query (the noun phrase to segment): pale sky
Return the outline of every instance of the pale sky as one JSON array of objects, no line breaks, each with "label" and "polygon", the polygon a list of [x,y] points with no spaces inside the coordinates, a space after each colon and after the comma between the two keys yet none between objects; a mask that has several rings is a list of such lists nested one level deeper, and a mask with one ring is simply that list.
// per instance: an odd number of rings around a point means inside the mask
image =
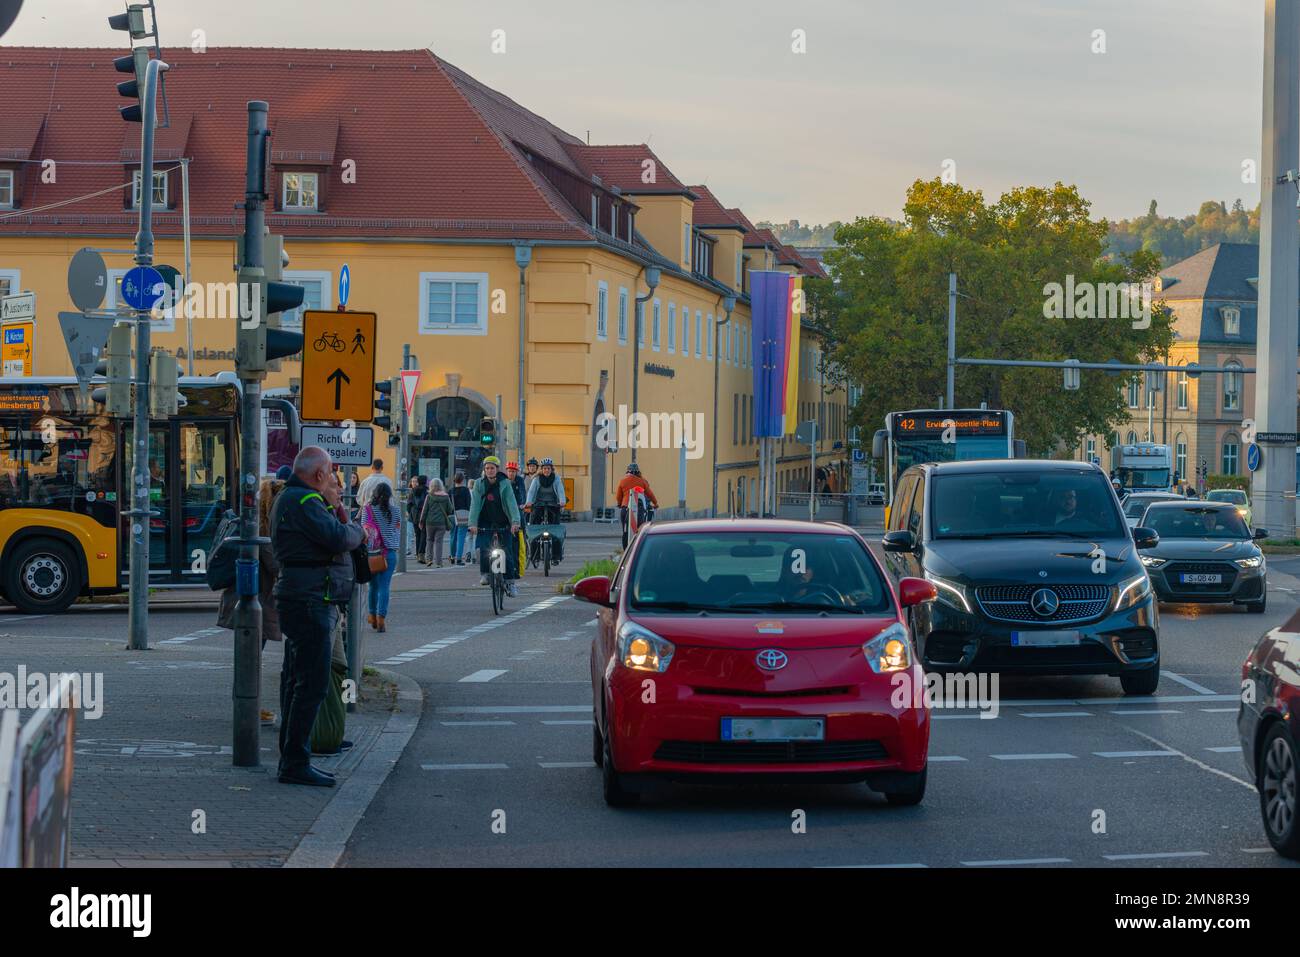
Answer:
[{"label": "pale sky", "polygon": [[[428,48],[566,130],[595,143],[647,142],[685,183],[706,182],[728,206],[741,206],[751,218],[812,224],[870,214],[898,216],[907,186],[916,178],[932,178],[951,158],[960,183],[993,197],[1011,185],[1076,183],[1098,216],[1122,218],[1144,214],[1152,197],[1165,215],[1187,215],[1204,200],[1258,202],[1258,186],[1242,184],[1242,160],[1259,158],[1260,144],[1263,0],[750,0],[219,0],[156,0],[163,45],[189,45],[192,30],[203,29],[210,47],[237,45],[388,49]],[[125,8],[114,0],[28,0],[3,45],[125,46],[125,35],[108,29],[106,17]],[[491,52],[492,31],[505,30],[506,53]],[[794,30],[806,32],[806,54],[791,52]],[[1104,30],[1105,53],[1093,53],[1097,30]]]}]

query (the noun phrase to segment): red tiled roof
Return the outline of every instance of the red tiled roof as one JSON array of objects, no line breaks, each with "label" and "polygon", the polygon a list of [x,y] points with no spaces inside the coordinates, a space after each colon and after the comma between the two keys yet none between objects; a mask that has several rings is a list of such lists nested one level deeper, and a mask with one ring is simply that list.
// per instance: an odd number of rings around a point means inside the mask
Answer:
[{"label": "red tiled roof", "polygon": [[338,116],[305,117],[287,116],[277,118],[273,126],[269,155],[270,161],[274,164],[304,163],[333,166],[339,128]]},{"label": "red tiled roof", "polygon": [[737,208],[729,208],[725,211],[745,229],[745,234],[743,238],[743,246],[747,248],[754,247],[767,247],[774,244],[763,237],[756,229],[751,221]]},{"label": "red tiled roof", "polygon": [[[603,184],[616,186],[625,193],[690,193],[687,188],[646,144],[622,145],[588,145],[580,143],[570,143],[567,148],[575,163],[588,175],[598,175]],[[652,170],[653,182],[643,182],[647,170]],[[653,167],[645,166],[646,159],[652,161]]]},{"label": "red tiled roof", "polygon": [[[174,161],[190,155],[186,150],[192,119],[188,114],[183,116],[172,114],[168,128],[155,129],[154,146],[155,164]],[[138,124],[123,122],[123,138],[119,156],[120,162],[125,165],[139,165],[141,154],[141,130]]]},{"label": "red tiled roof", "polygon": [[[191,158],[191,222],[196,235],[233,235],[243,220],[233,206],[243,198],[248,99],[267,99],[271,124],[291,146],[304,130],[319,133],[332,121],[337,126],[334,161],[355,160],[356,185],[330,180],[322,214],[295,215],[268,212],[268,225],[287,236],[454,238],[533,238],[590,240],[581,217],[503,144],[501,106],[485,116],[488,100],[506,103],[427,51],[356,51],[210,47],[203,55],[181,48],[167,49],[166,93],[174,127],[193,117],[184,149]],[[118,146],[141,127],[121,121],[112,61],[119,49],[7,47],[0,65],[0,85],[9,104],[20,103],[25,110],[48,108],[39,157],[104,163],[60,166],[56,182],[46,183],[28,170],[22,211],[0,215],[0,232],[130,236],[136,230],[136,214],[123,208],[123,194],[117,191],[43,212],[36,209],[130,182]],[[156,213],[155,231],[159,236],[180,235],[179,210]],[[16,127],[6,116],[3,140]]]},{"label": "red tiled roof", "polygon": [[698,228],[727,228],[745,230],[743,226],[726,210],[708,188],[702,185],[689,186],[689,191],[696,196],[693,206],[693,225]]},{"label": "red tiled roof", "polygon": [[0,161],[25,161],[29,159],[45,120],[44,114],[35,114],[17,115],[7,114],[0,126]]}]

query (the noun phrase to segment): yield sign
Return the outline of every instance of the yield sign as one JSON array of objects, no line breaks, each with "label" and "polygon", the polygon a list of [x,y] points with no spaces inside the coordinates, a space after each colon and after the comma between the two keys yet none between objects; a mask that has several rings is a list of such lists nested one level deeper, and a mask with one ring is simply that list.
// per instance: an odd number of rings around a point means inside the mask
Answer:
[{"label": "yield sign", "polygon": [[419,369],[413,370],[404,370],[399,373],[403,400],[406,413],[409,418],[413,413],[414,402],[421,374]]}]

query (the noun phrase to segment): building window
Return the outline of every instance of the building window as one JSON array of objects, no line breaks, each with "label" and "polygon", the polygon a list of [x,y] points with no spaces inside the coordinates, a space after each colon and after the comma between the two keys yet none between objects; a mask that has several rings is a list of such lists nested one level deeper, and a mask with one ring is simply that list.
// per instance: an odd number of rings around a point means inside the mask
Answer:
[{"label": "building window", "polygon": [[[167,175],[165,171],[154,170],[153,175],[153,190],[152,201],[155,206],[163,208],[167,207]],[[141,169],[132,170],[132,209],[138,209],[140,205],[140,188],[142,173]]]},{"label": "building window", "polygon": [[419,300],[420,334],[487,335],[487,273],[458,273],[424,272],[419,275]]},{"label": "building window", "polygon": [[595,229],[600,229],[599,212],[599,198],[594,191],[591,196],[591,224]]},{"label": "building window", "polygon": [[620,344],[627,344],[627,320],[628,290],[625,288],[620,288],[619,296],[618,315],[618,340]]},{"label": "building window", "polygon": [[1090,436],[1086,441],[1085,461],[1092,463],[1096,455],[1096,440]]},{"label": "building window", "polygon": [[1222,474],[1234,476],[1238,474],[1239,446],[1237,438],[1230,435],[1224,438],[1222,449]]},{"label": "building window", "polygon": [[691,265],[692,258],[691,251],[691,225],[687,222],[684,226],[684,246],[683,261],[688,270]]},{"label": "building window", "polygon": [[20,287],[20,273],[16,270],[0,270],[0,296],[6,296],[11,295],[19,291]]},{"label": "building window", "polygon": [[[701,316],[701,312],[696,310],[696,336],[695,355],[699,358],[702,354],[702,338],[704,326],[704,322]],[[713,318],[712,314],[708,314],[707,318],[709,329],[712,329]]]},{"label": "building window", "polygon": [[316,211],[318,207],[318,174],[314,173],[293,172],[282,174],[282,209],[286,211]]},{"label": "building window", "polygon": [[738,393],[733,393],[733,417],[732,440],[733,447],[738,444],[740,409],[740,397]]},{"label": "building window", "polygon": [[1176,374],[1176,408],[1179,410],[1187,410],[1189,406],[1188,403],[1188,393],[1189,379],[1188,374],[1184,368]]},{"label": "building window", "polygon": [[1179,433],[1176,438],[1175,445],[1175,470],[1178,478],[1186,482],[1188,476],[1187,469],[1187,444],[1186,437],[1183,433]]},{"label": "building window", "polygon": [[285,282],[300,286],[304,289],[304,299],[301,307],[281,313],[281,324],[283,328],[294,329],[301,329],[304,310],[331,309],[332,305],[330,298],[330,292],[332,288],[332,273],[313,271],[284,271],[282,278]]},{"label": "building window", "polygon": [[[1241,407],[1241,395],[1242,373],[1238,371],[1226,371],[1222,374],[1223,382],[1223,411],[1239,411]],[[1241,368],[1240,363],[1235,360],[1230,360],[1224,364],[1224,368],[1237,370]]]},{"label": "building window", "polygon": [[682,306],[682,319],[681,326],[682,330],[681,341],[681,352],[683,356],[689,356],[690,352],[690,344],[691,340],[689,327],[690,321],[690,309],[686,306]]},{"label": "building window", "polygon": [[1128,381],[1127,392],[1127,403],[1129,408],[1136,409],[1140,407],[1141,391],[1141,381],[1139,377],[1135,376]]},{"label": "building window", "polygon": [[651,337],[651,346],[653,351],[659,351],[661,340],[661,301],[656,297],[653,302]]},{"label": "building window", "polygon": [[1137,443],[1137,435],[1134,430],[1130,430],[1128,433],[1126,444],[1131,445]]},{"label": "building window", "polygon": [[0,208],[13,209],[15,204],[14,177],[14,171],[10,170],[0,170]]},{"label": "building window", "polygon": [[608,284],[601,280],[598,284],[597,310],[596,319],[596,335],[599,340],[607,340],[607,316],[608,294]]},{"label": "building window", "polygon": [[1236,307],[1223,307],[1222,312],[1225,336],[1231,336],[1235,337],[1240,336],[1240,309]]},{"label": "building window", "polygon": [[677,314],[675,304],[670,302],[668,306],[667,348],[668,353],[674,353],[676,349],[676,324]]}]

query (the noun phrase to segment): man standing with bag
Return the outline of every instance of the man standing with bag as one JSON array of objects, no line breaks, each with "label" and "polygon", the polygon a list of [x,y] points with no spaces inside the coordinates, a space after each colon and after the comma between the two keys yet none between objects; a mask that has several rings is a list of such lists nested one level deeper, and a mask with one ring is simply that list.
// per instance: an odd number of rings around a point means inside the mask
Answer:
[{"label": "man standing with bag", "polygon": [[293,463],[293,474],[275,500],[271,515],[272,547],[281,572],[273,590],[285,646],[280,688],[281,712],[279,782],[332,787],[335,778],[310,766],[309,739],[318,710],[329,688],[332,644],[340,606],[349,602],[355,585],[352,552],[366,539],[363,529],[352,521],[343,505],[328,453],[315,446],[302,449]]}]

